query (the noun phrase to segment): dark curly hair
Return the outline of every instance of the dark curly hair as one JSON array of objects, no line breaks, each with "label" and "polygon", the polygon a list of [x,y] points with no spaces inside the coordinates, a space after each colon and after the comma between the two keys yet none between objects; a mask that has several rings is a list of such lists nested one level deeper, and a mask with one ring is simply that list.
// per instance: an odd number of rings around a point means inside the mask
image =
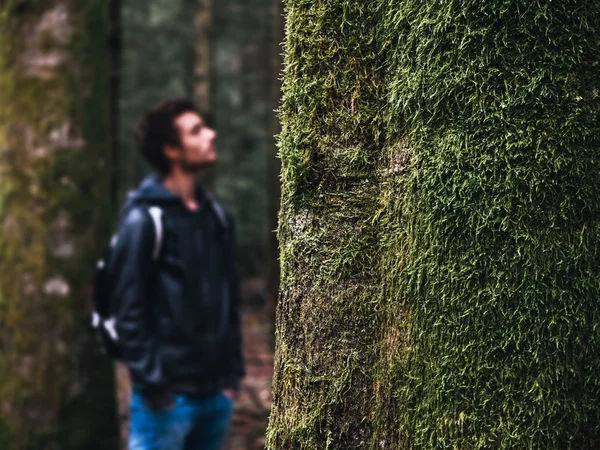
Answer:
[{"label": "dark curly hair", "polygon": [[175,124],[175,119],[180,115],[186,112],[197,112],[197,108],[190,99],[182,97],[173,97],[165,100],[156,105],[149,110],[140,121],[136,130],[136,138],[138,150],[153,168],[163,175],[169,174],[170,169],[170,165],[168,160],[165,155],[164,150],[164,145],[180,146],[179,132]]}]

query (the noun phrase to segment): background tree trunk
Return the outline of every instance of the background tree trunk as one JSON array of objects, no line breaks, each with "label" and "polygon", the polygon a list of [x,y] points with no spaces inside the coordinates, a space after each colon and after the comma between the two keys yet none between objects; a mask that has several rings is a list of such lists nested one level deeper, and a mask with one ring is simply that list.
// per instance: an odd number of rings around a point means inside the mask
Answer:
[{"label": "background tree trunk", "polygon": [[135,139],[135,130],[143,115],[155,104],[169,97],[178,96],[193,97],[195,86],[195,71],[196,33],[195,28],[196,0],[121,0],[122,8],[122,36],[123,44],[121,74],[120,117],[120,146],[122,150],[119,165],[118,183],[119,187],[119,205],[123,202],[128,191],[136,188],[143,177],[149,173],[149,168],[142,156],[138,154]]},{"label": "background tree trunk", "polygon": [[213,17],[212,10],[212,0],[198,0],[197,5],[195,25],[196,35],[195,44],[195,81],[194,86],[195,94],[194,98],[197,106],[201,114],[205,117],[210,116],[212,111],[211,92],[211,26]]},{"label": "background tree trunk", "polygon": [[[277,19],[272,0],[224,0],[213,3],[212,64],[212,110],[215,126],[219,132],[219,162],[214,184],[215,191],[232,212],[235,218],[238,233],[240,264],[243,276],[264,278],[269,238],[269,201],[265,191],[265,180],[270,160],[273,156],[275,145],[273,134],[274,110],[277,106],[278,98],[274,90],[277,85],[274,63],[280,59],[274,51],[275,30]],[[262,292],[263,302],[266,292],[266,285]]]},{"label": "background tree trunk", "polygon": [[303,0],[288,0],[281,148],[283,187],[279,234],[282,264],[282,283],[278,313],[274,398],[268,438],[268,449],[515,449],[598,449],[600,409],[600,336],[595,328],[600,316],[600,171],[600,109],[598,93],[600,86],[600,4],[584,0],[565,3],[542,1],[532,8],[518,1],[488,2],[432,2],[421,0],[307,2]]},{"label": "background tree trunk", "polygon": [[4,449],[97,449],[116,448],[117,438],[113,377],[109,361],[99,358],[86,330],[90,282],[99,248],[111,222],[110,192],[111,138],[109,123],[109,103],[108,4],[102,0],[80,1],[7,1],[0,8],[0,176],[0,351],[0,447]]}]

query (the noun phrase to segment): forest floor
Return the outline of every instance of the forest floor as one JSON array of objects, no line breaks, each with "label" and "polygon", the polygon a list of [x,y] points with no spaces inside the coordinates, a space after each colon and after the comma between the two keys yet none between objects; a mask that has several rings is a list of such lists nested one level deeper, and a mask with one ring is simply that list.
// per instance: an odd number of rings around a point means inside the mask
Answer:
[{"label": "forest floor", "polygon": [[[271,405],[271,382],[273,374],[273,333],[272,316],[265,309],[255,310],[244,311],[242,318],[242,323],[244,343],[244,354],[247,374],[242,383],[239,396],[237,400],[227,443],[224,450],[259,450],[264,448],[265,442],[265,432]],[[117,369],[119,414],[121,423],[121,434],[122,450],[127,450],[127,432],[129,424],[129,408],[130,386],[126,368],[118,364]]]},{"label": "forest floor", "polygon": [[226,450],[263,450],[265,443],[265,433],[271,406],[271,384],[273,373],[273,354],[272,333],[273,327],[268,316],[263,313],[245,313],[243,322],[244,344],[244,354],[247,374],[242,384],[236,406]]}]

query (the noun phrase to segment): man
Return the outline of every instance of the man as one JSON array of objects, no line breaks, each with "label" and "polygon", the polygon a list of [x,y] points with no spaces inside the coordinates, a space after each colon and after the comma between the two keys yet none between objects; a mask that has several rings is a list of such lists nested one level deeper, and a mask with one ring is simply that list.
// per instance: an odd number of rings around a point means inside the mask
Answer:
[{"label": "man", "polygon": [[[139,125],[137,136],[139,150],[157,173],[146,179],[131,197],[122,215],[111,262],[115,280],[112,301],[116,316],[116,330],[123,362],[128,366],[133,385],[129,450],[218,450],[222,445],[232,413],[234,394],[244,373],[241,351],[240,322],[240,299],[235,264],[232,218],[195,182],[196,173],[217,160],[215,145],[216,132],[206,125],[189,100],[175,97],[162,102],[147,113]],[[162,215],[158,225],[150,212],[150,208],[160,208]],[[161,233],[160,248],[156,248],[158,233]]]}]

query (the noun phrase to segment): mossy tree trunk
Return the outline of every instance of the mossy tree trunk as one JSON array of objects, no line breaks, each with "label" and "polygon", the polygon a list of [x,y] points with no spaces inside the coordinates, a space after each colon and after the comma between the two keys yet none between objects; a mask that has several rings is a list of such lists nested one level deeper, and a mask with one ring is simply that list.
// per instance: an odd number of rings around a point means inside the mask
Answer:
[{"label": "mossy tree trunk", "polygon": [[108,46],[108,3],[102,0],[80,0],[9,1],[0,6],[0,238],[0,445],[2,449],[94,449],[117,448],[114,385],[110,362],[98,356],[86,330],[90,280],[99,251],[98,243],[103,242],[111,219],[110,190],[109,63]]},{"label": "mossy tree trunk", "polygon": [[433,2],[425,0],[328,1],[287,0],[284,95],[281,111],[282,205],[279,228],[282,282],[278,309],[274,402],[268,434],[268,449],[592,449],[600,446],[600,239],[600,102],[600,3],[592,1],[538,2],[535,6],[514,0],[491,2]]}]

